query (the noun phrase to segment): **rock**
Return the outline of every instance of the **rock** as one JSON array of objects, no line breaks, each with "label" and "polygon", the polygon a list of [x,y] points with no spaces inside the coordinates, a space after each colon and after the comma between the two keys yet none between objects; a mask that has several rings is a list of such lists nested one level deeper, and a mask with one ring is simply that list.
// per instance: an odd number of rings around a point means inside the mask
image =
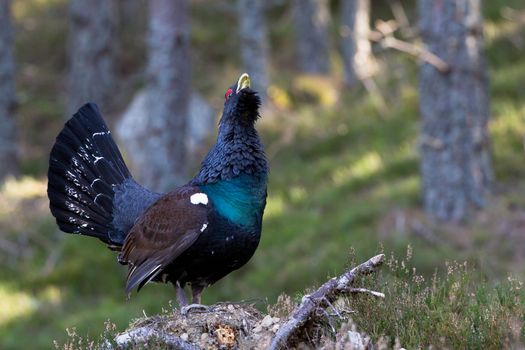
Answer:
[{"label": "rock", "polygon": [[180,337],[180,339],[184,340],[182,341],[187,341],[189,336],[188,335],[187,333],[183,333]]},{"label": "rock", "polygon": [[[122,115],[116,125],[116,132],[119,143],[124,151],[125,158],[133,173],[137,175],[137,178],[140,182],[140,169],[149,165],[149,155],[145,153],[143,146],[142,148],[143,140],[149,137],[147,97],[148,96],[146,90],[140,90],[135,96],[126,110]],[[210,136],[214,129],[215,117],[215,113],[212,108],[200,94],[193,92],[191,95],[187,124],[188,126],[186,144],[189,156],[188,160],[199,160],[208,147],[206,140]]]},{"label": "rock", "polygon": [[255,329],[254,327],[252,331],[254,332],[252,333],[259,333],[263,330],[262,329],[261,325],[256,326]]},{"label": "rock", "polygon": [[364,350],[365,348],[365,344],[363,339],[360,333],[353,331],[348,331],[348,339],[352,349],[359,350]]},{"label": "rock", "polygon": [[278,324],[274,324],[271,330],[273,333],[276,333],[280,327],[280,325]]},{"label": "rock", "polygon": [[270,315],[266,315],[261,322],[261,326],[267,328],[269,328],[273,323],[273,319]]}]

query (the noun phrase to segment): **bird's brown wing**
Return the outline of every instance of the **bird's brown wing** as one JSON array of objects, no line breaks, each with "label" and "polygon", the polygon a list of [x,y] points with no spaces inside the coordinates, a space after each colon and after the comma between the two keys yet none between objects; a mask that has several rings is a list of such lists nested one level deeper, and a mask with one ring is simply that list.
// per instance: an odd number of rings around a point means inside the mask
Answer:
[{"label": "bird's brown wing", "polygon": [[162,197],[150,207],[146,211],[136,222],[127,236],[118,259],[129,265],[126,287],[126,294],[137,286],[140,288],[155,277],[168,265],[182,253],[192,245],[207,226],[208,201],[206,195],[200,192],[199,188],[186,186],[167,194]]}]

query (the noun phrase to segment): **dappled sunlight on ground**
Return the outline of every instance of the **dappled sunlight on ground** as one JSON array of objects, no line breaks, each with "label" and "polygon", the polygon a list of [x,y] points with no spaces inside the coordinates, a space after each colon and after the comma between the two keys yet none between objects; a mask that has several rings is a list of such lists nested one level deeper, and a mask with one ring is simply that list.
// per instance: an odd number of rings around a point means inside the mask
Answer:
[{"label": "dappled sunlight on ground", "polygon": [[338,186],[353,179],[365,178],[379,171],[383,166],[383,162],[380,156],[377,152],[372,151],[366,154],[352,164],[351,164],[334,169],[331,177],[333,182],[335,186]]},{"label": "dappled sunlight on ground", "polygon": [[8,179],[2,187],[0,191],[0,261],[10,266],[14,266],[24,260],[32,259],[35,252],[41,248],[50,249],[52,241],[48,241],[49,235],[49,231],[44,228],[52,222],[52,218],[49,212],[49,206],[46,193],[47,181],[43,179],[37,179],[29,177],[24,177],[20,179]]},{"label": "dappled sunlight on ground", "polygon": [[525,150],[525,102],[518,102],[514,100],[506,99],[501,99],[493,102],[493,111],[494,115],[489,125],[490,131],[493,137],[492,142],[492,148],[494,156],[494,170],[499,181],[517,181],[522,180],[525,176],[525,169],[523,165],[525,161],[525,157],[524,152],[513,152],[509,150]]},{"label": "dappled sunlight on ground", "polygon": [[11,289],[0,284],[0,308],[2,311],[0,314],[0,327],[19,317],[25,317],[29,315],[38,308],[38,300],[29,294],[19,291],[11,290]]},{"label": "dappled sunlight on ground", "polygon": [[309,99],[313,102],[324,107],[333,107],[338,101],[341,89],[340,88],[341,82],[337,82],[334,78],[321,75],[306,75],[297,75],[292,84],[294,90],[294,94],[300,96],[300,98]]},{"label": "dappled sunlight on ground", "polygon": [[[486,20],[484,26],[484,31],[488,42],[504,38],[509,38],[516,41],[517,44],[524,45],[523,38],[519,37],[525,21],[525,11],[514,8],[511,6],[505,6],[500,10],[503,20],[497,22],[490,20]],[[512,38],[517,36],[518,38]]]},{"label": "dappled sunlight on ground", "polygon": [[42,197],[46,197],[47,183],[47,179],[37,179],[30,177],[25,177],[18,179],[10,178],[6,180],[1,189],[0,196],[8,200],[19,200],[35,198]]},{"label": "dappled sunlight on ground", "polygon": [[265,217],[269,218],[280,215],[283,213],[284,209],[284,205],[285,205],[282,197],[278,195],[269,195],[267,199],[267,205],[265,209]]}]

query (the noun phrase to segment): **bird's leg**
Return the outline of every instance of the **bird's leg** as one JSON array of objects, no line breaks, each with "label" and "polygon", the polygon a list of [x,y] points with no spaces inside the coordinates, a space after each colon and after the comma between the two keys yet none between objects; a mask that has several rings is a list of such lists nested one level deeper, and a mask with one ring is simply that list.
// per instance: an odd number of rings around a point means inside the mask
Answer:
[{"label": "bird's leg", "polygon": [[174,286],[176,290],[176,295],[178,303],[180,308],[182,308],[188,305],[188,300],[187,302],[186,294],[183,285],[182,287],[178,281],[174,284]]},{"label": "bird's leg", "polygon": [[181,308],[181,313],[182,315],[186,315],[192,310],[198,310],[202,312],[208,311],[208,307],[199,303],[201,303],[201,295],[205,287],[202,285],[193,285],[193,283],[191,287],[192,291],[192,304],[190,305],[185,306]]},{"label": "bird's leg", "polygon": [[191,286],[192,294],[192,303],[195,304],[201,304],[201,296],[204,289],[204,286],[202,285],[193,285]]}]

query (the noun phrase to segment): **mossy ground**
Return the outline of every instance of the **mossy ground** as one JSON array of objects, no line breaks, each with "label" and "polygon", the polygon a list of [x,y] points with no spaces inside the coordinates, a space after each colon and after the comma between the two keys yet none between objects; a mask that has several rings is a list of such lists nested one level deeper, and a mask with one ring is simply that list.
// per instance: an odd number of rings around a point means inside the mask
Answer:
[{"label": "mossy ground", "polygon": [[[414,250],[406,271],[386,269],[373,287],[387,293],[384,303],[354,303],[356,325],[377,340],[383,335],[408,347],[435,345],[456,348],[495,348],[501,344],[519,346],[523,341],[523,295],[520,282],[524,279],[525,169],[523,138],[525,131],[525,51],[523,26],[509,19],[509,9],[525,10],[521,0],[485,2],[487,52],[492,83],[492,118],[490,123],[496,180],[495,191],[485,211],[474,215],[466,225],[445,225],[428,221],[420,210],[418,156],[417,62],[399,53],[382,53],[383,68],[376,80],[387,108],[383,111],[376,98],[363,91],[341,90],[340,64],[334,51],[334,77],[321,80],[300,76],[288,68],[293,59],[291,30],[285,4],[272,13],[272,104],[259,125],[270,157],[271,169],[268,202],[261,245],[250,263],[205,292],[204,302],[252,300],[263,309],[283,292],[297,298],[304,291],[343,271],[351,262],[351,255],[360,262],[381,250],[400,258],[409,244]],[[3,349],[48,349],[54,339],[63,343],[67,337],[65,329],[74,327],[81,336],[96,339],[104,330],[104,321],[110,319],[119,331],[145,312],[150,315],[168,308],[175,292],[166,285],[149,285],[128,301],[122,292],[126,271],[115,262],[115,256],[96,240],[59,233],[47,208],[45,175],[49,149],[64,120],[62,113],[66,60],[67,15],[66,0],[14,0],[14,9],[17,22],[18,110],[23,178],[6,184],[0,194],[0,344]],[[231,39],[233,14],[227,12],[217,18],[217,11],[224,11],[219,5],[202,6],[197,1],[193,9],[194,86],[204,92],[217,110],[221,109],[223,88],[239,73],[236,42]],[[122,78],[139,72],[145,60],[143,37],[128,34],[124,35]],[[123,89],[109,115],[110,125],[133,93],[133,88]],[[448,274],[446,266],[461,266],[466,260],[469,273]],[[145,22],[137,18],[136,24],[122,23],[138,32]],[[415,280],[412,268],[425,279]],[[378,6],[378,12],[388,14],[387,7]]]}]

